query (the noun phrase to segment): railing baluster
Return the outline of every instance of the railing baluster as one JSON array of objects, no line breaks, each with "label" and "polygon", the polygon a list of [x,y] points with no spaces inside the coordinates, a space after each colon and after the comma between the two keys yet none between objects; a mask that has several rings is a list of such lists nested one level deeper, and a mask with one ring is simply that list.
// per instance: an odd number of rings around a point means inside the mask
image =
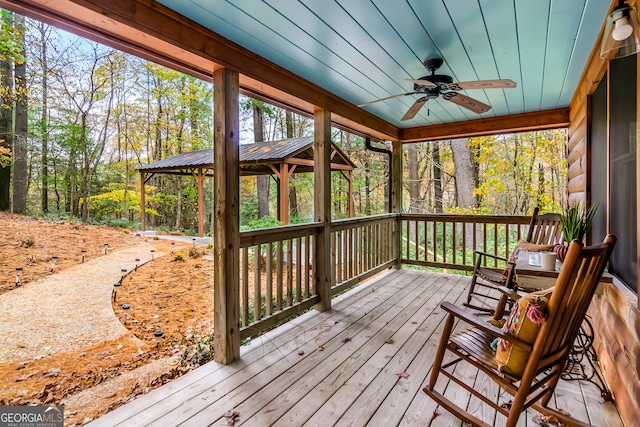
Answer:
[{"label": "railing baluster", "polygon": [[273,243],[269,242],[267,245],[266,268],[266,316],[270,316],[272,314],[273,294],[272,290],[273,282],[272,278],[273,248]]},{"label": "railing baluster", "polygon": [[[296,258],[295,262],[296,268],[296,302],[302,302],[302,250],[301,245],[302,241],[300,236],[296,240]],[[307,296],[305,294],[305,299]],[[334,278],[335,281],[335,275]]]},{"label": "railing baluster", "polygon": [[249,300],[248,289],[249,291],[248,278],[249,277],[248,270],[249,259],[248,255],[249,249],[247,246],[243,251],[242,262],[243,262],[242,271],[242,312],[243,326],[248,326]]},{"label": "railing baluster", "polygon": [[441,239],[439,242],[441,246],[441,251],[442,253],[440,262],[445,263],[446,261],[446,223],[443,219],[443,221],[441,221]]},{"label": "railing baluster", "polygon": [[467,240],[466,226],[467,222],[462,222],[462,264],[465,265],[467,264],[466,254]]},{"label": "railing baluster", "polygon": [[456,265],[457,246],[458,240],[457,242],[458,232],[457,234],[458,223],[454,221],[452,224],[452,258],[451,262]]},{"label": "railing baluster", "polygon": [[[498,254],[498,224],[494,224],[494,249],[493,254],[496,255]],[[494,259],[494,267],[497,267],[497,260]]]},{"label": "railing baluster", "polygon": [[310,267],[310,248],[312,243],[311,240],[311,235],[307,235],[305,242],[305,270],[304,274],[305,278],[305,293],[307,296],[311,296],[310,285],[310,275],[312,271]]},{"label": "railing baluster", "polygon": [[255,245],[254,248],[254,280],[253,305],[254,317],[252,323],[256,322],[261,319],[261,252],[261,245]]},{"label": "railing baluster", "polygon": [[337,280],[337,268],[338,264],[337,257],[338,257],[337,250],[337,244],[336,233],[332,232],[330,237],[331,241],[330,243],[331,247],[331,259],[330,263],[331,267],[331,287],[335,287]]},{"label": "railing baluster", "polygon": [[287,263],[287,292],[286,299],[288,308],[293,304],[293,262],[292,257],[293,259],[293,254],[292,239],[287,239],[287,255],[286,259]]},{"label": "railing baluster", "polygon": [[276,300],[276,310],[280,312],[283,308],[283,248],[282,241],[278,239],[277,244],[276,260],[277,264],[277,277]]}]

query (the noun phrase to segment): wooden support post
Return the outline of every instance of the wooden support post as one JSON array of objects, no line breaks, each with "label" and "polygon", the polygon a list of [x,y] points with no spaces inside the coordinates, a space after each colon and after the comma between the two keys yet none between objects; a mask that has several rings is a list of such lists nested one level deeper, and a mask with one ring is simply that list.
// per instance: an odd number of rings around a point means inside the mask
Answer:
[{"label": "wooden support post", "polygon": [[[399,141],[393,141],[391,164],[391,209],[392,213],[400,214],[402,210],[402,143]],[[402,230],[402,222],[399,216],[395,224],[394,240],[393,238],[394,245],[393,256],[396,256],[396,263],[395,267],[399,270],[402,266],[401,261],[402,255],[401,257],[402,242],[401,238]]]},{"label": "wooden support post", "polygon": [[316,306],[316,310],[325,311],[331,309],[331,184],[330,156],[331,152],[331,112],[316,107],[314,111],[314,220],[323,224],[316,240],[314,261],[313,259],[315,288],[320,297],[320,301]]},{"label": "wooden support post", "polygon": [[141,231],[145,231],[145,219],[146,215],[145,200],[145,172],[140,172],[140,214],[141,227]]},{"label": "wooden support post", "polygon": [[227,365],[240,357],[239,308],[239,131],[239,76],[237,72],[226,69],[219,69],[214,72],[214,169],[214,214],[214,329],[215,361]]},{"label": "wooden support post", "polygon": [[278,194],[279,202],[278,200],[279,206],[278,212],[279,216],[279,221],[284,225],[289,224],[289,179],[290,175],[289,170],[289,164],[282,162],[280,166],[280,170],[279,189]]},{"label": "wooden support post", "polygon": [[204,196],[203,183],[206,173],[206,169],[200,169],[192,172],[197,184],[197,190],[198,198],[197,196],[198,204],[198,236],[203,238],[204,234]]}]

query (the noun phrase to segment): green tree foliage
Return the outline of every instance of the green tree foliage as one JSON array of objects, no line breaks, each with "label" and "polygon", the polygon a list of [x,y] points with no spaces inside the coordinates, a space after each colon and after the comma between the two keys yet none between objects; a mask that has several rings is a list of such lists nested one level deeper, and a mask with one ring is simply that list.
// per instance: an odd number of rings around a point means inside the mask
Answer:
[{"label": "green tree foliage", "polygon": [[[433,154],[434,143],[415,144],[414,161],[409,161],[409,148],[404,149],[405,162],[404,181],[405,188],[404,210],[408,211],[412,202],[414,211],[435,212],[436,195],[434,170],[439,170],[442,187],[441,201],[445,212],[454,213],[481,213],[501,215],[529,215],[535,206],[540,206],[543,211],[558,212],[564,204],[567,170],[565,155],[567,140],[566,129],[552,130],[471,138],[467,143],[477,170],[477,179],[475,193],[479,201],[479,207],[471,209],[462,209],[457,206],[456,172],[449,141],[438,142],[439,151],[438,162]],[[409,191],[412,184],[414,194],[412,198]],[[417,169],[409,172],[410,163]]]}]

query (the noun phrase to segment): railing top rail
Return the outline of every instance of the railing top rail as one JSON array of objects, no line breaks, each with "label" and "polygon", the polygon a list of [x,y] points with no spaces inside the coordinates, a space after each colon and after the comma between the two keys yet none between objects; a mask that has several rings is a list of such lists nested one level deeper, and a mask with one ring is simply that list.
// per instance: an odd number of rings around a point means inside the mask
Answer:
[{"label": "railing top rail", "polygon": [[364,224],[369,223],[377,223],[386,221],[390,220],[394,220],[398,218],[399,214],[395,213],[380,214],[362,217],[351,218],[336,220],[332,221],[331,226],[338,229],[347,228],[351,226]]},{"label": "railing top rail", "polygon": [[274,242],[289,239],[311,235],[316,235],[320,230],[322,224],[317,222],[312,223],[300,224],[283,226],[271,228],[259,229],[240,232],[240,247],[246,247],[264,243]]},{"label": "railing top rail", "polygon": [[529,224],[531,219],[531,216],[488,215],[478,215],[456,214],[422,214],[404,213],[400,215],[402,220],[430,220],[444,222],[459,222],[490,223]]}]

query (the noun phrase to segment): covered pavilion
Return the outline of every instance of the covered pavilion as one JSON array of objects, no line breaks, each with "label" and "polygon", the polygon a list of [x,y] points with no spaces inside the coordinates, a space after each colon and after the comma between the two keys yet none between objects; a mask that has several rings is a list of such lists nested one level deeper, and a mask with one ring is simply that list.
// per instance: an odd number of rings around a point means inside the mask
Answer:
[{"label": "covered pavilion", "polygon": [[[273,141],[239,145],[239,167],[241,176],[274,175],[278,183],[278,210],[277,219],[284,224],[289,224],[289,179],[293,173],[313,172],[313,137],[301,137]],[[213,177],[213,149],[204,149],[179,154],[148,164],[138,168],[140,174],[141,220],[141,230],[145,230],[146,219],[145,206],[145,184],[155,174],[167,174],[187,176],[193,176],[197,183],[198,199],[198,237],[204,237],[204,178],[208,176]],[[348,181],[348,216],[353,218],[353,172],[355,165],[336,144],[332,142],[331,157],[331,170],[340,172]]]}]

